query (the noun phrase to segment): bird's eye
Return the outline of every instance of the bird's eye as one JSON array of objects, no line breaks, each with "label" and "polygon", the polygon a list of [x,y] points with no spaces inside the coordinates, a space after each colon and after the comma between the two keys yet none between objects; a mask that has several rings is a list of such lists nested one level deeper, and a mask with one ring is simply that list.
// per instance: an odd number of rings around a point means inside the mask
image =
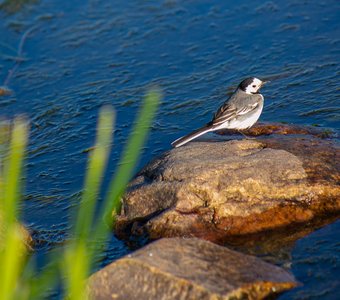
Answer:
[{"label": "bird's eye", "polygon": [[256,85],[251,86],[254,88],[256,88]]}]

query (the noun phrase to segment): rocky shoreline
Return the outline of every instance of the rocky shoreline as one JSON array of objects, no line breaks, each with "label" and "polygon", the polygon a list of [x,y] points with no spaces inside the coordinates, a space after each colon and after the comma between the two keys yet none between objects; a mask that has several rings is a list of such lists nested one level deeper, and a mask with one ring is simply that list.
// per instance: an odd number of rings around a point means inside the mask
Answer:
[{"label": "rocky shoreline", "polygon": [[276,266],[267,263],[256,257],[242,254],[200,239],[166,238],[157,241],[133,253],[118,260],[91,276],[88,287],[91,298],[96,300],[117,299],[212,299],[220,300],[227,299],[263,299],[270,295],[275,295],[298,285],[298,283],[290,273]]},{"label": "rocky shoreline", "polygon": [[[248,139],[207,142],[203,141],[191,142],[186,146],[170,150],[144,167],[130,184],[129,189],[123,199],[123,210],[117,221],[116,234],[123,239],[130,235],[146,234],[152,239],[178,236],[197,237],[217,242],[222,242],[232,237],[270,232],[294,226],[304,225],[321,218],[330,219],[340,211],[340,185],[339,146],[335,140],[320,138],[315,132],[307,133],[307,129],[294,131],[285,124],[285,129],[278,134],[266,134],[263,126],[259,127],[262,135],[253,140]],[[272,130],[271,124],[267,129]]]},{"label": "rocky shoreline", "polygon": [[[233,135],[210,138],[168,151],[145,166],[130,183],[128,190],[122,199],[123,209],[115,225],[115,234],[122,239],[143,236],[156,241],[131,254],[116,261],[91,276],[89,283],[89,294],[96,299],[263,299],[299,285],[289,271],[242,253],[252,253],[251,246],[269,248],[275,252],[316,229],[337,219],[340,212],[340,187],[339,144],[328,133],[314,129],[278,124],[259,125],[246,132],[257,139],[235,139]],[[235,249],[243,249],[241,253],[228,249],[226,245]],[[224,245],[220,246],[207,241]]]}]

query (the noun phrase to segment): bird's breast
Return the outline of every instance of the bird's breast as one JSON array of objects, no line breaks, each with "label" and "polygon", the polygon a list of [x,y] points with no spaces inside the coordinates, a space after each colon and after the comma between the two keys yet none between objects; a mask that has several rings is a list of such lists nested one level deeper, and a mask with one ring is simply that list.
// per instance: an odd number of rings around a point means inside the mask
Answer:
[{"label": "bird's breast", "polygon": [[230,122],[230,128],[241,130],[250,128],[251,127],[256,123],[260,116],[261,115],[263,106],[262,106],[250,114],[246,116],[244,117],[246,118],[238,118]]}]

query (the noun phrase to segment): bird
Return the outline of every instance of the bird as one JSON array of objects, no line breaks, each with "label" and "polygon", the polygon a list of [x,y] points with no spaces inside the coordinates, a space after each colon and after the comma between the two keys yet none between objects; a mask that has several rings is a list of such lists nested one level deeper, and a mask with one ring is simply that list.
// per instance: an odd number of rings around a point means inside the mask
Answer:
[{"label": "bird", "polygon": [[174,147],[179,147],[200,136],[206,133],[222,129],[231,129],[240,131],[243,130],[248,129],[254,125],[261,115],[264,103],[264,98],[260,91],[261,87],[270,81],[263,81],[255,77],[250,77],[243,80],[238,86],[231,96],[222,104],[214,115],[211,121],[204,126],[194,131],[189,134],[177,139],[170,144]]}]

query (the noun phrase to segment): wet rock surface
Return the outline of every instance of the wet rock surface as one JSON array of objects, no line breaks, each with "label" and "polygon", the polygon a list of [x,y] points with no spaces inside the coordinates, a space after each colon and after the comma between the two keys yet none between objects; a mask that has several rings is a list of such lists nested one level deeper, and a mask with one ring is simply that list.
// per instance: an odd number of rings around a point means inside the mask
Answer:
[{"label": "wet rock surface", "polygon": [[[251,136],[260,136],[276,134],[277,135],[289,135],[293,134],[306,135],[313,136],[321,138],[331,138],[336,136],[335,132],[328,129],[322,129],[316,126],[307,126],[295,125],[280,123],[257,123],[256,125],[247,130],[243,131],[244,134]],[[225,130],[221,130],[216,133],[223,135],[239,134],[239,131]]]},{"label": "wet rock surface", "polygon": [[147,165],[130,184],[129,189],[123,199],[123,210],[116,223],[116,234],[122,237],[126,234],[135,234],[146,233],[152,238],[179,236],[195,236],[214,241],[224,240],[233,237],[254,235],[299,225],[305,225],[319,218],[334,219],[334,215],[338,215],[340,210],[340,174],[339,145],[334,139],[321,139],[317,130],[309,132],[307,128],[272,125],[261,125],[253,129],[253,135],[263,134],[252,140],[248,139],[224,141],[192,142],[183,147],[170,150]]},{"label": "wet rock surface", "polygon": [[276,294],[295,287],[297,283],[292,275],[279,267],[269,264],[255,257],[239,253],[203,240],[193,239],[172,238],[159,240],[109,265],[91,276],[89,283],[89,291],[92,298],[97,300],[106,299],[262,299],[271,295]]}]

